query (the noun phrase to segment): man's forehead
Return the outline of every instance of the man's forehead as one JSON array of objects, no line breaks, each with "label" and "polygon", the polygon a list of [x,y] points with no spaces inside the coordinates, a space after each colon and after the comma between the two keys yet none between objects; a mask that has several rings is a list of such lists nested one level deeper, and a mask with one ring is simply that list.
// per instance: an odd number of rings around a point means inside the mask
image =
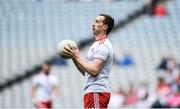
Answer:
[{"label": "man's forehead", "polygon": [[101,21],[102,21],[106,18],[103,16],[98,16],[97,15],[96,20]]}]

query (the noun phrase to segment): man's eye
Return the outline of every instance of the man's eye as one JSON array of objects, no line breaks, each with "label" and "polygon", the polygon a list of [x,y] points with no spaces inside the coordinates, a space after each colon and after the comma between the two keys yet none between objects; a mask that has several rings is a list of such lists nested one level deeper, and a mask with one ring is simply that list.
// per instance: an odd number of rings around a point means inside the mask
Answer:
[{"label": "man's eye", "polygon": [[97,20],[94,22],[99,23],[99,21]]}]

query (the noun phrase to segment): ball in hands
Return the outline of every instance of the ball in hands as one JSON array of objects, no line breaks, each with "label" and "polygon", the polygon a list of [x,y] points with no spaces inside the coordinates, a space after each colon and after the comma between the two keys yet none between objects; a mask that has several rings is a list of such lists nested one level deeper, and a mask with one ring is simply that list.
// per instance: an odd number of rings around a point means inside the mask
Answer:
[{"label": "ball in hands", "polygon": [[62,58],[66,59],[70,59],[71,58],[62,52],[66,51],[65,47],[68,48],[69,48],[68,44],[69,45],[72,47],[77,47],[77,45],[74,41],[67,39],[60,41],[57,48],[57,52],[59,57]]}]

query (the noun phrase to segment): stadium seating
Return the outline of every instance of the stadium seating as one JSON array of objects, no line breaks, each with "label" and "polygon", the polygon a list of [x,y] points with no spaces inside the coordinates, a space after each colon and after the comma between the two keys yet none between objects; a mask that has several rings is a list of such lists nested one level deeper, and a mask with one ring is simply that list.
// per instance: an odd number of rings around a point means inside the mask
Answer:
[{"label": "stadium seating", "polygon": [[[128,15],[143,6],[143,2],[139,1],[125,1],[108,3],[94,2],[90,3],[82,2],[63,2],[59,0],[2,0],[0,2],[0,62],[0,83],[5,82],[7,79],[12,78],[16,75],[24,73],[28,69],[30,69],[36,65],[41,63],[52,56],[56,55],[56,47],[59,41],[63,39],[71,39],[77,42],[83,39],[89,38],[91,34],[91,24],[96,16],[100,13],[110,13],[117,20],[125,19]],[[180,60],[179,54],[180,48],[180,34],[178,30],[180,27],[179,23],[180,7],[179,9],[180,1],[178,0],[172,0],[167,3],[168,12],[168,16],[164,17],[155,17],[143,16],[124,28],[116,32],[111,34],[111,39],[115,48],[116,57],[121,57],[125,51],[129,51],[135,59],[135,65],[131,68],[122,68],[114,65],[110,78],[110,83],[112,87],[112,90],[117,90],[120,86],[125,87],[131,82],[138,84],[141,82],[148,82],[150,90],[154,90],[156,83],[156,77],[157,71],[155,69],[163,54],[171,55]],[[60,81],[59,83],[60,89],[60,96],[53,105],[56,107],[83,107],[82,97],[83,95],[83,77],[78,72],[70,60],[68,62],[68,66],[53,66],[53,72],[57,73]],[[23,83],[16,84],[12,87],[7,89],[0,94],[0,108],[3,107],[33,107],[30,90],[31,86],[31,78],[22,82]],[[88,47],[81,51],[84,56],[88,49]]]}]

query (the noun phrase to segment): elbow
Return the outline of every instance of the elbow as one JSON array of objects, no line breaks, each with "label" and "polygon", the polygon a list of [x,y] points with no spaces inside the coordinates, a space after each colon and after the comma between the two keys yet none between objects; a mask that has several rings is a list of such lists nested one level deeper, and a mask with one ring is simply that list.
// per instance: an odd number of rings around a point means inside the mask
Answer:
[{"label": "elbow", "polygon": [[95,67],[91,67],[91,69],[88,69],[86,70],[87,72],[88,73],[95,78],[96,77],[98,76],[101,70],[100,68]]},{"label": "elbow", "polygon": [[94,78],[98,76],[99,75],[99,71],[95,71],[91,73],[91,76],[95,77]]}]

